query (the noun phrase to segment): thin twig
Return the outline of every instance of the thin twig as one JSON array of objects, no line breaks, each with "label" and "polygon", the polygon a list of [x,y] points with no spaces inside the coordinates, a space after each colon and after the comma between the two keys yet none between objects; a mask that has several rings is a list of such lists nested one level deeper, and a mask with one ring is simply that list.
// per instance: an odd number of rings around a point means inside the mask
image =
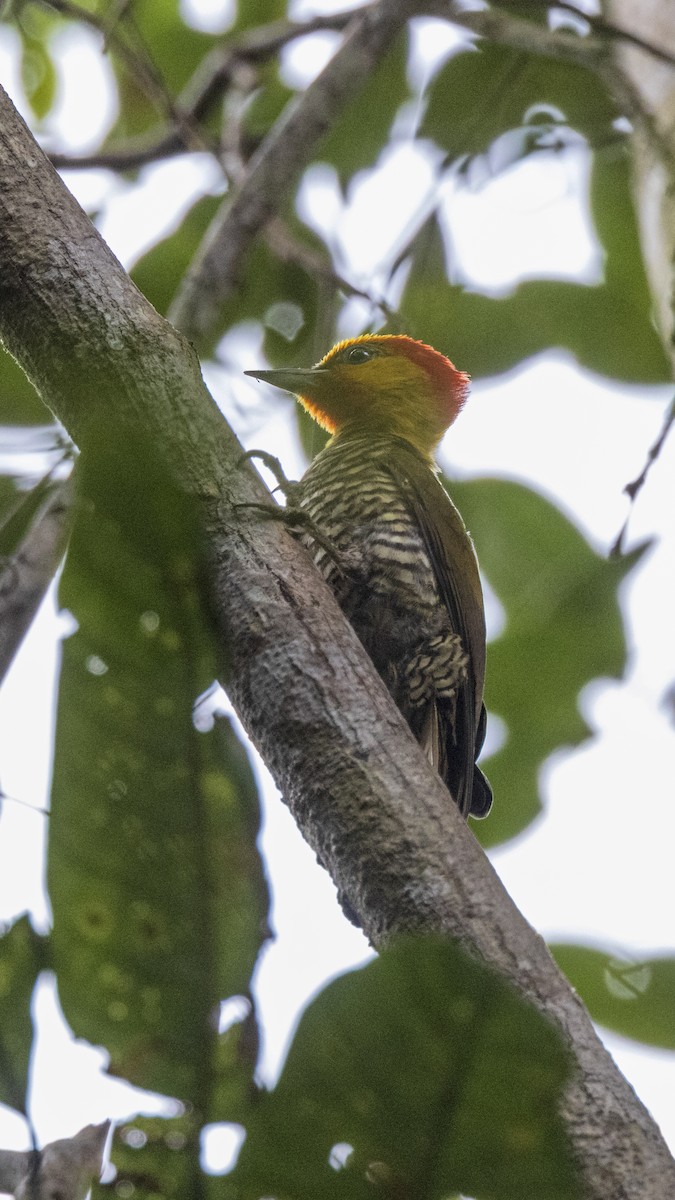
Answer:
[{"label": "thin twig", "polygon": [[[185,147],[194,150],[213,150],[208,140],[200,128],[192,119],[190,112],[185,112],[173,99],[147,49],[141,45],[140,51],[131,43],[127,31],[121,21],[110,27],[109,18],[104,18],[82,8],[71,0],[40,0],[41,4],[53,9],[62,15],[86,23],[98,31],[102,37],[104,50],[111,43],[148,99],[179,133]],[[141,42],[138,31],[132,24],[133,36],[137,42]]]},{"label": "thin twig", "polygon": [[2,563],[0,570],[0,680],[4,677],[17,652],[64,554],[70,531],[73,505],[72,483],[68,480],[56,485],[50,492],[13,555]]},{"label": "thin twig", "polygon": [[[356,16],[353,10],[315,17],[303,22],[278,21],[244,32],[206,55],[175,101],[175,107],[194,127],[208,112],[210,108],[226,90],[242,63],[253,65],[265,62],[291,41],[321,31],[341,31]],[[82,155],[75,155],[54,151],[49,156],[54,166],[61,169],[107,168],[122,171],[136,168],[155,161],[183,153],[192,148],[184,137],[182,129],[172,122],[159,133],[132,139],[116,147]],[[89,20],[99,32],[103,32],[102,23],[92,15],[81,13],[78,19]]]},{"label": "thin twig", "polygon": [[380,298],[350,282],[335,269],[322,253],[302,243],[294,237],[281,218],[273,218],[265,229],[265,239],[272,252],[283,262],[291,262],[299,266],[308,274],[314,278],[319,278],[349,296],[365,300],[374,308],[379,310],[391,321],[400,321],[400,315],[384,298]]},{"label": "thin twig", "polygon": [[[661,46],[648,41],[637,34],[631,32],[608,21],[601,16],[584,13],[567,0],[555,0],[555,7],[572,14],[587,24],[590,29],[596,34],[609,39],[624,42],[642,50],[661,61],[671,66],[675,66],[675,57]],[[548,9],[549,5],[548,0],[543,0]],[[542,7],[542,0],[537,0],[538,4]]]},{"label": "thin twig", "polygon": [[619,557],[623,552],[624,542],[630,517],[638,495],[644,486],[652,466],[660,454],[668,436],[675,422],[675,396],[666,413],[660,433],[648,452],[645,464],[639,476],[625,486],[623,490],[629,496],[629,512],[619,533],[610,550],[610,557]]}]

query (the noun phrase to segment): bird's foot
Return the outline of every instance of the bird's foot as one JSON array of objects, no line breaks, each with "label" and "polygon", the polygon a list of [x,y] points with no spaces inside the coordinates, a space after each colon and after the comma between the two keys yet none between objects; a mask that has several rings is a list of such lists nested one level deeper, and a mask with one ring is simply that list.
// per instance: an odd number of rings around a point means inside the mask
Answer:
[{"label": "bird's foot", "polygon": [[297,497],[299,483],[287,479],[280,461],[275,455],[263,450],[252,449],[243,454],[237,465],[241,467],[245,461],[260,460],[274,476],[277,485],[274,491],[280,491],[284,496],[288,504],[292,505]]},{"label": "bird's foot", "polygon": [[346,556],[338,550],[328,537],[320,530],[306,510],[288,505],[284,507],[276,504],[267,504],[263,502],[245,502],[233,504],[234,509],[252,510],[260,514],[262,519],[280,521],[293,533],[300,533],[307,536],[324,551],[325,555],[333,562],[343,576],[352,576],[352,565]]}]

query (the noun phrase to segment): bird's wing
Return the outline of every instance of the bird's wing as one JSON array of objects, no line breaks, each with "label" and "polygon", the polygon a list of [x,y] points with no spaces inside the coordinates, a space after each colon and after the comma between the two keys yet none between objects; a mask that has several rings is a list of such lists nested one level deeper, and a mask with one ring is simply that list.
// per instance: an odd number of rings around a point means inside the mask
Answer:
[{"label": "bird's wing", "polygon": [[[457,713],[460,726],[456,732],[464,754],[463,777],[470,797],[473,780],[476,748],[476,734],[482,723],[486,635],[482,592],[477,560],[472,541],[459,513],[426,459],[404,440],[396,438],[392,460],[384,464],[395,479],[420,530],[433,566],[441,597],[448,611],[451,627],[461,638],[469,659],[468,679],[463,686]],[[461,809],[465,810],[464,798],[457,797]]]}]

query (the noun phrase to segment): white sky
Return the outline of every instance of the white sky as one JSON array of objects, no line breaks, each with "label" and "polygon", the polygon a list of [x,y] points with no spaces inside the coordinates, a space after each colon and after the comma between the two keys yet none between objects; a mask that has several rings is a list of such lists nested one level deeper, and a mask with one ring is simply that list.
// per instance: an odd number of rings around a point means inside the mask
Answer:
[{"label": "white sky", "polygon": [[[597,735],[577,752],[561,752],[545,767],[546,813],[522,837],[490,856],[507,887],[531,923],[546,936],[582,940],[637,954],[673,950],[673,770],[675,735],[662,702],[675,673],[675,539],[672,522],[675,439],[670,439],[631,515],[630,540],[657,537],[648,559],[623,590],[631,649],[627,680],[595,683],[582,698],[582,708]],[[598,548],[608,548],[628,511],[622,487],[639,473],[662,421],[670,390],[622,387],[582,373],[569,357],[549,353],[500,381],[475,384],[471,401],[443,445],[442,460],[459,474],[496,474],[532,482],[574,516]],[[501,291],[521,276],[597,277],[602,265],[583,206],[589,161],[581,152],[517,166],[477,193],[452,189],[443,197],[455,248],[466,271],[483,287]],[[310,993],[369,953],[364,938],[341,917],[330,880],[317,866],[262,767],[265,813],[263,845],[273,885],[276,941],[263,957],[255,980],[265,1026],[263,1074],[273,1080],[290,1031]],[[45,605],[0,695],[0,773],[5,792],[24,803],[5,802],[0,819],[0,920],[29,908],[42,929],[48,918],[42,887],[44,817],[27,806],[42,807],[47,793],[58,622],[51,598]],[[318,226],[327,228],[354,282],[377,280],[378,265],[432,185],[430,164],[404,144],[384,156],[378,177],[361,178],[344,208],[324,171],[303,192],[304,212]],[[73,1042],[63,1025],[49,980],[36,998],[39,1032],[32,1093],[34,1121],[41,1140],[70,1135],[89,1121],[133,1112],[137,1103],[126,1085],[100,1076],[103,1053]],[[112,180],[106,172],[70,174],[67,181],[82,201],[106,205],[98,224],[115,252],[127,264],[188,206],[204,186],[217,187],[217,173],[201,156],[193,156],[143,171],[141,188]],[[237,371],[261,363],[259,335],[252,331],[222,347],[230,370],[210,368],[206,379],[230,412],[234,394],[243,441],[282,454],[289,477],[303,469],[297,445],[287,432],[291,404],[269,399]],[[112,118],[104,64],[90,39],[66,36],[61,47],[66,67],[58,120],[71,144],[84,150]],[[609,1047],[675,1148],[675,1056],[607,1037]],[[222,1170],[230,1160],[237,1133],[218,1128],[207,1138],[207,1161]],[[12,34],[0,28],[0,80],[18,96]],[[0,1146],[23,1148],[28,1144],[23,1123],[0,1107]],[[316,39],[286,58],[289,72],[317,69],[319,52]],[[440,48],[437,22],[421,40],[427,54]],[[201,0],[214,14],[223,8],[216,0]],[[72,1082],[67,1096],[60,1087],[64,1076]],[[401,196],[401,209],[390,204],[391,195]]]}]

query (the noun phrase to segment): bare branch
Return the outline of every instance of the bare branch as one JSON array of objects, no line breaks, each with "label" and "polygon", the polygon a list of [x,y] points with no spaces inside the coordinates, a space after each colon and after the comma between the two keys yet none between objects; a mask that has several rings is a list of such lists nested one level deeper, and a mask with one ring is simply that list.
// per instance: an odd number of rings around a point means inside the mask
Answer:
[{"label": "bare branch", "polygon": [[620,556],[623,552],[623,547],[631,512],[636,500],[646,481],[652,466],[659,456],[670,432],[675,424],[675,397],[671,402],[666,413],[661,430],[656,440],[649,449],[645,464],[639,476],[625,486],[624,491],[629,496],[630,506],[628,515],[610,551],[611,556]]},{"label": "bare branch", "polygon": [[188,112],[183,111],[179,104],[175,103],[148,51],[143,45],[138,31],[132,26],[132,37],[128,35],[121,21],[124,14],[123,8],[113,15],[112,23],[109,14],[103,17],[82,8],[71,0],[40,0],[46,6],[54,9],[63,15],[87,23],[101,34],[104,49],[110,41],[139,86],[162,115],[168,118],[173,128],[180,134],[181,140],[187,149],[209,151],[213,149],[207,137]]},{"label": "bare branch", "polygon": [[51,1142],[40,1151],[20,1152],[0,1150],[0,1192],[7,1192],[19,1200],[51,1200],[57,1196],[62,1200],[83,1200],[90,1189],[92,1182],[100,1176],[104,1150],[111,1122],[106,1121],[101,1124],[86,1126],[73,1137]]},{"label": "bare branch", "polygon": [[376,310],[380,310],[391,322],[400,323],[400,315],[386,301],[351,283],[336,271],[323,253],[297,241],[280,218],[272,218],[265,231],[265,239],[269,247],[282,262],[292,262],[298,265],[312,277],[318,278],[333,288],[353,297],[357,297],[365,300]]},{"label": "bare branch", "polygon": [[29,627],[64,554],[71,524],[72,490],[70,483],[66,481],[55,486],[33,520],[26,534],[14,554],[2,563],[0,569],[0,682],[5,675]]},{"label": "bare branch", "polygon": [[299,99],[292,104],[252,160],[247,176],[231,198],[227,196],[212,223],[173,303],[169,319],[195,340],[207,335],[213,326],[220,306],[236,286],[245,257],[255,237],[283,203],[303,166],[308,162],[319,140],[330,127],[346,104],[363,85],[411,13],[412,0],[382,0],[378,5],[365,10],[348,29],[342,45],[326,67]]}]

